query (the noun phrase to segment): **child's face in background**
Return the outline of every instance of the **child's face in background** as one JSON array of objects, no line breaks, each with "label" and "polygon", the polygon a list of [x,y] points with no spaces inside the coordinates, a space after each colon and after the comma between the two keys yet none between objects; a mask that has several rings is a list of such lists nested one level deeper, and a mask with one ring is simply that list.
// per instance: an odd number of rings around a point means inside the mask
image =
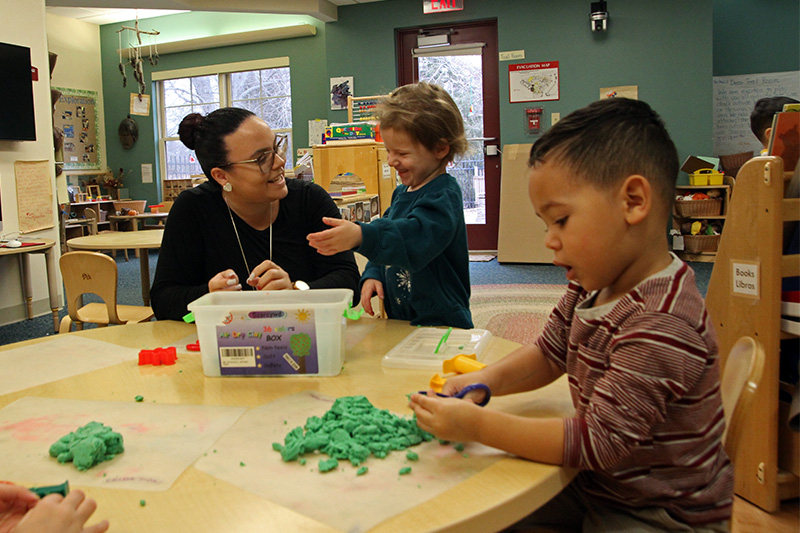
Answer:
[{"label": "child's face in background", "polygon": [[577,280],[584,289],[591,291],[613,286],[625,267],[624,254],[617,254],[615,244],[625,231],[625,222],[613,192],[602,191],[573,177],[571,171],[557,162],[546,162],[529,170],[529,195],[536,213],[547,225],[545,245],[554,252],[554,265],[565,267],[567,280]]},{"label": "child's face in background", "polygon": [[403,184],[409,187],[409,190],[415,190],[420,188],[442,173],[446,168],[445,158],[449,151],[449,146],[445,144],[433,152],[414,140],[404,131],[392,128],[381,128],[381,135],[388,154],[388,164],[395,169]]}]

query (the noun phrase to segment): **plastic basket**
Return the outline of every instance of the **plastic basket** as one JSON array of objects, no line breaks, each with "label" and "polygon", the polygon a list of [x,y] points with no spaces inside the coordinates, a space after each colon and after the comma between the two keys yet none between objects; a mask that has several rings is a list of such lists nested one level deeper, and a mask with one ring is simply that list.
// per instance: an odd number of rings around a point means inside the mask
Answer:
[{"label": "plastic basket", "polygon": [[127,201],[114,201],[114,208],[116,212],[120,212],[123,208],[136,211],[139,213],[143,213],[146,206],[147,200],[129,200]]},{"label": "plastic basket", "polygon": [[344,364],[346,323],[343,313],[348,309],[353,293],[348,289],[315,289],[303,291],[218,291],[206,294],[187,305],[194,315],[203,359],[203,371],[206,376],[252,376],[257,377],[280,376],[334,376],[340,373]]},{"label": "plastic basket", "polygon": [[688,217],[711,216],[721,216],[722,204],[722,199],[704,199],[702,200],[676,200],[675,205],[677,216]]},{"label": "plastic basket", "polygon": [[684,235],[684,252],[691,253],[716,252],[718,248],[721,235]]}]

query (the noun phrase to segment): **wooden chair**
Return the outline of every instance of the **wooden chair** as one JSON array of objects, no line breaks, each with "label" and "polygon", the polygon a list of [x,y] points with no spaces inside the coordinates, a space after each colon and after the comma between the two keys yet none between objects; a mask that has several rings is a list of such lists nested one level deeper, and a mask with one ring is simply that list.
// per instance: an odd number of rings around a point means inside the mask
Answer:
[{"label": "wooden chair", "polygon": [[733,346],[726,360],[721,379],[721,391],[726,427],[723,437],[724,446],[727,454],[734,464],[744,428],[743,422],[753,403],[753,398],[759,385],[764,369],[765,353],[762,345],[749,336],[743,336]]},{"label": "wooden chair", "polygon": [[787,469],[797,455],[797,450],[781,444],[782,425],[786,420],[779,420],[780,406],[780,388],[781,340],[797,337],[782,329],[781,310],[782,278],[800,275],[800,261],[797,256],[786,255],[783,250],[784,224],[800,219],[800,198],[787,198],[786,186],[793,174],[784,171],[782,158],[773,156],[760,156],[752,159],[743,165],[737,176],[715,262],[706,294],[706,306],[717,333],[722,369],[727,365],[725,359],[740,338],[746,335],[756,340],[765,353],[763,373],[752,398],[752,405],[742,422],[741,436],[742,440],[735,458],[735,493],[766,511],[773,512],[780,508],[781,500],[797,498],[800,493],[799,469]]},{"label": "wooden chair", "polygon": [[[83,329],[83,323],[94,323],[101,327],[111,324],[137,323],[150,320],[155,315],[149,306],[117,305],[117,292],[118,272],[116,263],[113,259],[102,253],[85,251],[74,251],[62,255],[60,259],[60,267],[64,284],[68,311],[68,315],[63,318],[60,324],[59,333],[69,332],[74,321],[77,330]],[[82,306],[82,294],[95,294],[102,299],[104,303],[90,303]]]},{"label": "wooden chair", "polygon": [[[90,220],[90,234],[95,235],[101,233],[107,233],[113,230],[98,230],[98,219],[99,221],[98,213],[94,209],[90,208],[85,208],[84,213],[87,220]],[[129,260],[128,251],[127,249],[123,250],[126,262]],[[116,257],[116,251],[111,251],[109,252],[112,256]]]}]

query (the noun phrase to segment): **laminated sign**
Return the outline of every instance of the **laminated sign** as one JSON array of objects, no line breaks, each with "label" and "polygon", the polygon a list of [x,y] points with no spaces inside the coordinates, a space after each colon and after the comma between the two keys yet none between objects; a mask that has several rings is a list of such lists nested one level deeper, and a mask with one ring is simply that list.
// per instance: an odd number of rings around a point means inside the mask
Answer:
[{"label": "laminated sign", "polygon": [[273,310],[232,312],[226,319],[224,324],[216,327],[220,371],[220,375],[280,375],[317,374],[319,370],[316,333],[315,314],[313,309],[305,308],[284,308]]}]

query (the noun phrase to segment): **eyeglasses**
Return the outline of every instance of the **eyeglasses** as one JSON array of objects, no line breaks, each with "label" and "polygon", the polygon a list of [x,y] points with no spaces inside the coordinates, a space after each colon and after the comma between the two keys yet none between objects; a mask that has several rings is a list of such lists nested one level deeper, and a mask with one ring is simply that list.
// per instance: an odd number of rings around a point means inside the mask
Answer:
[{"label": "eyeglasses", "polygon": [[274,162],[274,157],[276,154],[280,157],[285,159],[286,146],[288,142],[288,137],[285,135],[276,135],[276,139],[274,147],[271,149],[263,150],[257,158],[235,162],[227,163],[223,165],[219,165],[218,168],[224,168],[233,165],[249,163],[257,163],[261,172],[264,174],[268,174],[271,170]]}]

